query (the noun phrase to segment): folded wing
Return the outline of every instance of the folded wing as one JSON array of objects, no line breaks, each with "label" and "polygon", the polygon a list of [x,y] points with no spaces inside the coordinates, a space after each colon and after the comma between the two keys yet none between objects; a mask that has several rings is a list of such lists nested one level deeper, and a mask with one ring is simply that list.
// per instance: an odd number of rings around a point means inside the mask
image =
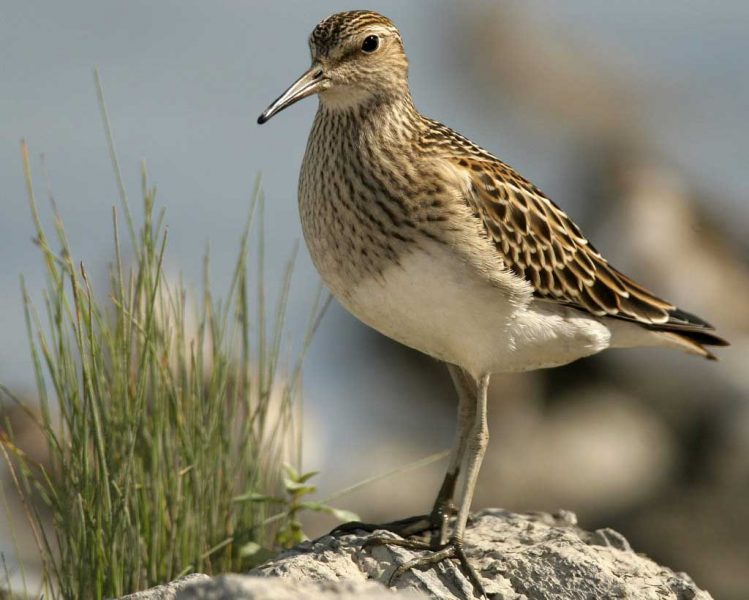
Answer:
[{"label": "folded wing", "polygon": [[650,329],[675,333],[700,347],[704,345],[727,345],[726,341],[715,334],[710,324],[658,297],[610,265],[585,237],[575,223],[537,188],[504,163],[475,147],[468,147],[463,154],[451,157],[457,168],[464,169],[470,183],[465,199],[475,214],[480,219],[507,267],[531,284],[536,297],[553,300],[600,317],[612,317],[638,323]]}]

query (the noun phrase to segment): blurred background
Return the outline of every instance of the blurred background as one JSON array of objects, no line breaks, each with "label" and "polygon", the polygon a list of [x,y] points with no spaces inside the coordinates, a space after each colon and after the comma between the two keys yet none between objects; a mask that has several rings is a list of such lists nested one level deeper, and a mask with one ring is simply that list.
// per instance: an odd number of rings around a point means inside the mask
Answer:
[{"label": "blurred background", "polygon": [[[568,211],[611,262],[653,290],[711,321],[732,343],[716,363],[658,350],[613,351],[555,370],[495,378],[490,409],[491,441],[474,507],[500,506],[515,510],[575,510],[584,528],[611,526],[625,534],[636,549],[677,570],[684,570],[718,599],[745,599],[749,593],[749,268],[749,130],[749,4],[740,0],[601,3],[593,0],[472,2],[370,0],[368,7],[390,16],[402,30],[411,63],[412,92],[419,109],[470,137],[521,171]],[[260,171],[267,199],[265,225],[271,295],[279,287],[283,265],[301,234],[296,205],[296,178],[317,101],[306,100],[260,129],[254,119],[308,64],[307,36],[316,23],[331,12],[360,7],[337,1],[196,1],[32,0],[5,4],[0,22],[0,189],[3,211],[0,229],[0,381],[21,396],[33,397],[32,368],[23,321],[19,274],[34,293],[42,288],[42,267],[26,201],[18,142],[27,138],[39,187],[43,189],[40,154],[75,251],[92,272],[102,271],[113,251],[110,222],[116,191],[96,102],[91,67],[99,65],[127,188],[135,200],[140,188],[140,161],[145,158],[170,230],[168,270],[198,284],[205,245],[211,246],[211,276],[219,293],[228,282],[255,176]],[[415,461],[452,444],[455,402],[445,367],[377,335],[333,303],[318,333],[305,366],[305,469],[318,469],[321,496]],[[438,488],[445,461],[384,479],[338,501],[367,520],[388,520],[427,511]],[[289,337],[299,336],[319,281],[304,248],[297,266],[287,324]],[[333,522],[312,521],[308,533],[323,534]],[[10,543],[0,517],[0,551],[10,552]],[[23,417],[13,414],[16,432],[24,433]]]}]

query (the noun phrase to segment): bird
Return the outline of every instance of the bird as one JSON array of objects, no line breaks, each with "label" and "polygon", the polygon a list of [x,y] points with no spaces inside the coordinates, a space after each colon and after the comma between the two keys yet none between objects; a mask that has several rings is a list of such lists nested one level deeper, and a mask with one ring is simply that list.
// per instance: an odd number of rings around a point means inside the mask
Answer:
[{"label": "bird", "polygon": [[[319,102],[299,174],[298,203],[305,242],[318,273],[339,302],[360,321],[397,341],[446,363],[458,395],[458,425],[445,476],[430,514],[376,526],[400,534],[383,536],[375,542],[423,549],[425,554],[396,568],[390,583],[410,569],[425,567],[454,558],[480,595],[485,595],[483,583],[464,553],[463,540],[478,474],[488,443],[487,392],[491,376],[560,366],[613,347],[671,347],[712,360],[715,356],[708,347],[729,345],[709,323],[653,293],[611,265],[558,205],[510,166],[463,135],[417,111],[408,83],[408,62],[401,33],[389,18],[368,9],[335,13],[319,22],[309,37],[311,66],[257,118],[260,125],[303,98],[317,94]],[[428,542],[413,536],[432,532]],[[452,502],[458,491],[457,510]]]}]

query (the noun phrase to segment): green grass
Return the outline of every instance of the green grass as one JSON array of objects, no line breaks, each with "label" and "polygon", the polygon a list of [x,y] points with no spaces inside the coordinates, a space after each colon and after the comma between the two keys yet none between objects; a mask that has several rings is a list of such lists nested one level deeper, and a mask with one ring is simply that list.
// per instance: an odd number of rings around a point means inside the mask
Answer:
[{"label": "green grass", "polygon": [[[264,293],[262,239],[251,243],[253,216],[262,212],[261,190],[257,184],[244,230],[238,231],[239,249],[232,280],[223,300],[216,300],[211,290],[207,257],[201,296],[192,299],[181,282],[168,281],[163,269],[167,243],[163,212],[155,209],[155,192],[142,172],[143,220],[134,222],[120,173],[97,75],[97,89],[120,193],[120,211],[113,210],[114,251],[105,285],[96,286],[84,265],[75,260],[59,214],[53,203],[54,233],[46,233],[35,195],[27,147],[21,147],[29,199],[47,282],[40,311],[22,281],[23,294],[40,410],[37,420],[49,450],[47,466],[33,463],[16,445],[6,425],[0,450],[10,467],[42,557],[44,598],[78,599],[115,597],[167,581],[191,572],[213,573],[244,570],[280,543],[291,544],[303,538],[297,515],[302,510],[335,511],[324,504],[305,502],[302,498],[315,490],[308,482],[313,473],[301,473],[300,382],[302,360],[321,313],[321,293],[314,301],[307,331],[294,360],[280,361],[291,352],[283,347],[283,324],[293,265],[290,260],[273,313],[267,305]],[[249,282],[248,261],[257,260],[258,281]]]},{"label": "green grass", "polygon": [[[288,263],[272,311],[266,301],[261,190],[257,180],[243,230],[237,232],[239,246],[232,279],[222,300],[214,297],[209,280],[209,259],[205,258],[201,294],[189,295],[182,281],[170,281],[162,270],[168,246],[163,211],[156,211],[155,192],[142,168],[142,221],[134,220],[123,182],[99,78],[95,72],[97,94],[119,194],[119,208],[112,211],[113,256],[104,282],[94,282],[83,264],[76,261],[57,207],[50,197],[53,234],[46,232],[34,189],[27,145],[22,143],[22,159],[30,207],[47,283],[39,311],[22,279],[21,284],[39,404],[24,404],[0,384],[0,397],[16,403],[38,424],[49,457],[39,465],[18,446],[9,421],[0,424],[0,454],[10,471],[12,486],[18,493],[42,561],[42,597],[65,600],[112,598],[163,583],[192,572],[217,573],[243,570],[304,539],[300,514],[320,511],[342,521],[359,519],[356,515],[328,504],[381,478],[423,467],[446,456],[447,450],[350,486],[322,500],[312,500],[314,472],[302,472],[301,366],[312,337],[329,302],[320,289],[311,306],[308,327],[295,352],[284,344],[284,321],[296,251]],[[0,555],[0,598],[15,597],[2,580],[10,580],[4,557]],[[23,599],[39,595],[28,586],[24,564],[19,567]],[[11,518],[7,502],[10,491],[0,489],[1,511]],[[20,533],[11,521],[11,536]]]}]

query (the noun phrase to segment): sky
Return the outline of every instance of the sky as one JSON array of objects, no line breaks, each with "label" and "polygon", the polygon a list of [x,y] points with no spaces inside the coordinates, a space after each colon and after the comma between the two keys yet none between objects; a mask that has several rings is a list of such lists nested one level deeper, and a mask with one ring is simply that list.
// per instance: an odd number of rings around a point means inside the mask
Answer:
[{"label": "sky", "polygon": [[[4,88],[0,98],[0,305],[0,381],[18,390],[32,389],[31,366],[23,321],[19,279],[22,274],[35,299],[40,300],[42,264],[34,244],[19,155],[19,140],[28,140],[39,199],[46,199],[40,156],[44,154],[50,188],[61,210],[75,254],[100,278],[112,253],[111,208],[118,200],[96,99],[92,69],[99,68],[127,189],[133,205],[138,205],[141,161],[145,161],[169,227],[168,271],[197,287],[203,251],[211,245],[211,274],[219,295],[228,281],[255,178],[260,172],[267,201],[265,225],[271,292],[280,280],[281,267],[301,235],[296,205],[296,176],[317,102],[301,102],[261,128],[254,119],[309,63],[307,36],[316,23],[331,12],[356,7],[343,1],[131,0],[30,0],[6,4],[0,24],[0,70]],[[664,155],[714,194],[718,207],[738,228],[749,222],[746,127],[749,92],[746,59],[749,54],[749,2],[671,0],[626,2],[508,0],[550,30],[574,39],[600,60],[624,68],[643,89],[643,120]],[[445,122],[505,158],[564,205],[571,200],[563,172],[570,159],[563,143],[553,143],[527,125],[482,120],[487,101],[468,89],[455,54],[456,45],[470,43],[458,11],[488,7],[489,2],[371,0],[368,7],[390,16],[402,30],[410,60],[413,95],[422,111]],[[374,413],[380,394],[399,394],[418,388],[418,374],[399,373],[398,354],[335,305],[326,317],[308,360],[305,378],[307,394],[319,402],[339,406],[351,397]],[[300,332],[319,280],[302,246],[289,309],[289,337]],[[649,83],[669,93],[648,96]]]}]

